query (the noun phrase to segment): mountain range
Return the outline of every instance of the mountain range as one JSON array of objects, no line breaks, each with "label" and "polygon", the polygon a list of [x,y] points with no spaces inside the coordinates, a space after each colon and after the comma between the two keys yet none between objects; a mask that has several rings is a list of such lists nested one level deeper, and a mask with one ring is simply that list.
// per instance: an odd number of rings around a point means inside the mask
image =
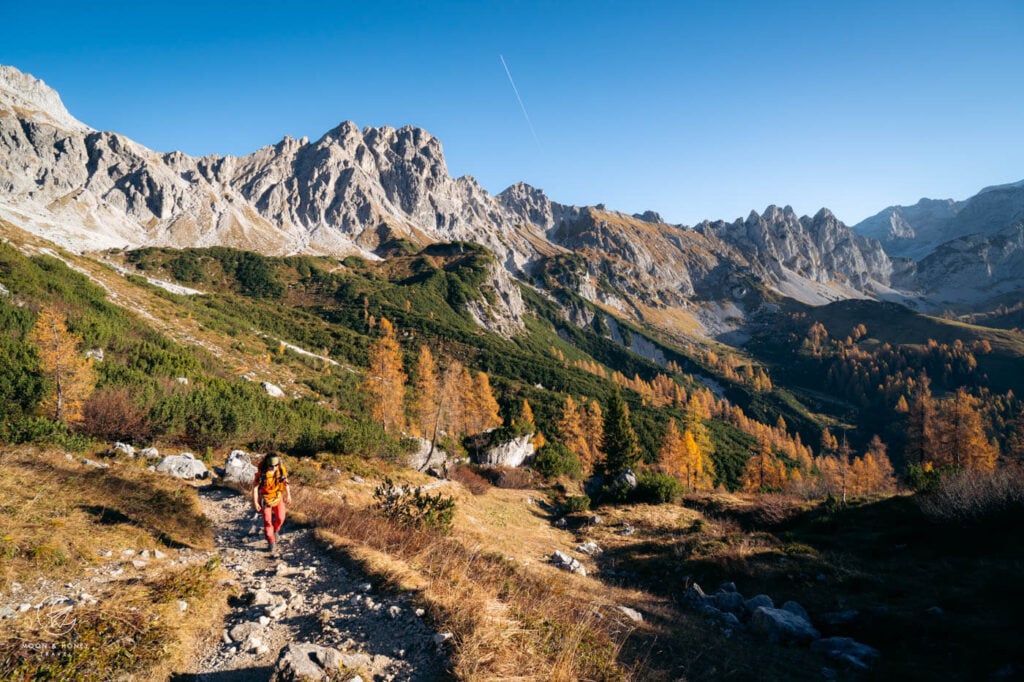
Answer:
[{"label": "mountain range", "polygon": [[634,216],[598,206],[568,206],[553,201],[541,190],[520,182],[493,196],[469,176],[452,178],[439,140],[420,128],[364,127],[345,121],[316,140],[285,138],[245,156],[189,156],[180,152],[156,152],[114,132],[97,131],[72,117],[57,93],[39,80],[12,67],[0,66],[0,218],[76,252],[155,246],[187,247],[223,245],[275,255],[304,253],[377,259],[396,245],[458,241],[477,242],[494,252],[503,268],[492,277],[536,283],[554,259],[572,261],[565,283],[588,301],[676,334],[715,336],[736,330],[767,298],[754,292],[784,295],[813,305],[852,297],[897,301],[927,312],[949,309],[976,312],[1019,297],[1024,285],[1024,182],[987,188],[965,201],[923,199],[913,206],[893,206],[850,228],[825,208],[810,218],[776,206],[734,221],[705,221],[693,226],[667,224],[653,211]]}]

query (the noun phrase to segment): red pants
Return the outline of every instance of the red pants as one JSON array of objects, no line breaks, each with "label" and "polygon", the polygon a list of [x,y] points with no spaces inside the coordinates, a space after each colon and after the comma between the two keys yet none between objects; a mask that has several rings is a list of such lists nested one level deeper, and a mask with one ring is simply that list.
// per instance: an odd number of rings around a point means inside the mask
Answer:
[{"label": "red pants", "polygon": [[273,543],[276,541],[276,536],[285,521],[286,513],[286,506],[282,499],[277,505],[272,507],[265,504],[262,506],[263,528],[265,536],[268,542]]}]

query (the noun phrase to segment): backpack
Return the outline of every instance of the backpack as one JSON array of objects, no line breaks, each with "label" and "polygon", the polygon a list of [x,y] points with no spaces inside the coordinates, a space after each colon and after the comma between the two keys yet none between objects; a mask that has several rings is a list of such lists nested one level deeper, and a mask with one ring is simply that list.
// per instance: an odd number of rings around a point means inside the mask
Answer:
[{"label": "backpack", "polygon": [[267,506],[275,506],[280,502],[287,479],[287,471],[282,463],[276,467],[270,468],[260,474],[259,491],[263,498],[264,502]]}]

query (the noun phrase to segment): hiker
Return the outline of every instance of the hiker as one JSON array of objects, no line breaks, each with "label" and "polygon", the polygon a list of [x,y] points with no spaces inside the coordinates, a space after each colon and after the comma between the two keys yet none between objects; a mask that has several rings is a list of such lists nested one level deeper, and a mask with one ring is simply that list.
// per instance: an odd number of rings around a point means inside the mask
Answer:
[{"label": "hiker", "polygon": [[274,554],[277,537],[284,522],[286,513],[286,501],[289,506],[292,502],[287,472],[281,459],[280,453],[274,452],[268,454],[262,459],[253,483],[252,492],[253,506],[258,513],[262,513],[265,537],[268,543],[268,551]]}]

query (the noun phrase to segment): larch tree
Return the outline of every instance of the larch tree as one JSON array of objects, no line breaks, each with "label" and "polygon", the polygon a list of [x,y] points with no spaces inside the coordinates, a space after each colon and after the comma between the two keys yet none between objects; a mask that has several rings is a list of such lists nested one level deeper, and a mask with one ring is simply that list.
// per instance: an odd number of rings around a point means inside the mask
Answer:
[{"label": "larch tree", "polygon": [[604,417],[602,408],[597,400],[591,399],[584,410],[583,419],[583,430],[585,437],[588,452],[587,463],[584,467],[584,471],[588,473],[592,471],[596,463],[600,461],[602,454],[601,446],[604,440]]},{"label": "larch tree", "polygon": [[588,476],[591,471],[594,463],[590,456],[590,447],[587,440],[584,421],[585,415],[572,397],[567,395],[563,405],[561,417],[556,424],[559,439],[561,443],[579,459],[583,473]]},{"label": "larch tree", "polygon": [[713,486],[714,470],[711,460],[700,448],[694,436],[688,429],[680,432],[674,419],[670,421],[659,452],[658,462],[664,472],[676,477],[688,492],[701,489],[709,489]]},{"label": "larch tree", "polygon": [[469,434],[478,434],[502,425],[502,420],[499,414],[499,406],[493,394],[488,375],[480,370],[472,381],[471,403],[467,413],[467,429]]},{"label": "larch tree", "polygon": [[658,453],[657,462],[662,471],[678,479],[681,483],[685,483],[685,464],[686,454],[684,450],[683,435],[678,429],[674,418],[670,420],[661,442],[661,446]]},{"label": "larch tree", "polygon": [[371,403],[371,413],[375,421],[379,422],[387,433],[399,433],[404,427],[404,401],[406,376],[403,370],[401,353],[393,325],[383,316],[379,323],[380,335],[370,348],[370,364],[364,379],[363,388]]},{"label": "larch tree", "polygon": [[535,428],[535,419],[533,411],[527,399],[524,398],[522,404],[517,423],[531,426]]},{"label": "larch tree", "polygon": [[954,396],[942,403],[936,429],[938,445],[935,449],[934,463],[938,466],[946,465],[958,468],[970,468],[990,471],[995,468],[998,452],[986,436],[981,414],[978,408],[978,400],[969,394],[964,388],[960,388]]},{"label": "larch tree", "polygon": [[425,345],[420,348],[415,368],[414,391],[412,406],[412,413],[415,431],[422,437],[434,441],[436,437],[438,425],[438,410],[440,403],[441,385],[437,365],[429,348]]},{"label": "larch tree", "polygon": [[468,409],[468,399],[473,389],[472,379],[467,368],[457,359],[453,359],[446,368],[443,374],[441,383],[440,428],[453,438],[466,433],[466,420]]},{"label": "larch tree", "polygon": [[603,470],[606,475],[614,476],[626,470],[635,467],[640,457],[640,451],[638,438],[630,420],[629,409],[620,392],[617,388],[612,394],[608,403],[608,408],[605,414],[602,447],[604,457]]},{"label": "larch tree", "polygon": [[768,442],[762,439],[759,443],[756,452],[747,460],[741,479],[742,487],[745,492],[764,492],[782,490],[786,485],[786,473],[785,464],[774,455]]},{"label": "larch tree", "polygon": [[922,375],[916,383],[911,394],[907,412],[906,429],[905,459],[908,464],[922,465],[933,461],[934,446],[936,441],[936,406],[930,390],[930,382],[926,375]]},{"label": "larch tree", "polygon": [[39,407],[42,414],[56,421],[72,424],[81,421],[84,402],[93,391],[96,381],[95,372],[90,361],[81,355],[81,337],[68,330],[66,316],[54,306],[48,305],[41,309],[35,324],[28,334],[27,340],[38,350],[42,369],[48,380],[48,386]]}]

